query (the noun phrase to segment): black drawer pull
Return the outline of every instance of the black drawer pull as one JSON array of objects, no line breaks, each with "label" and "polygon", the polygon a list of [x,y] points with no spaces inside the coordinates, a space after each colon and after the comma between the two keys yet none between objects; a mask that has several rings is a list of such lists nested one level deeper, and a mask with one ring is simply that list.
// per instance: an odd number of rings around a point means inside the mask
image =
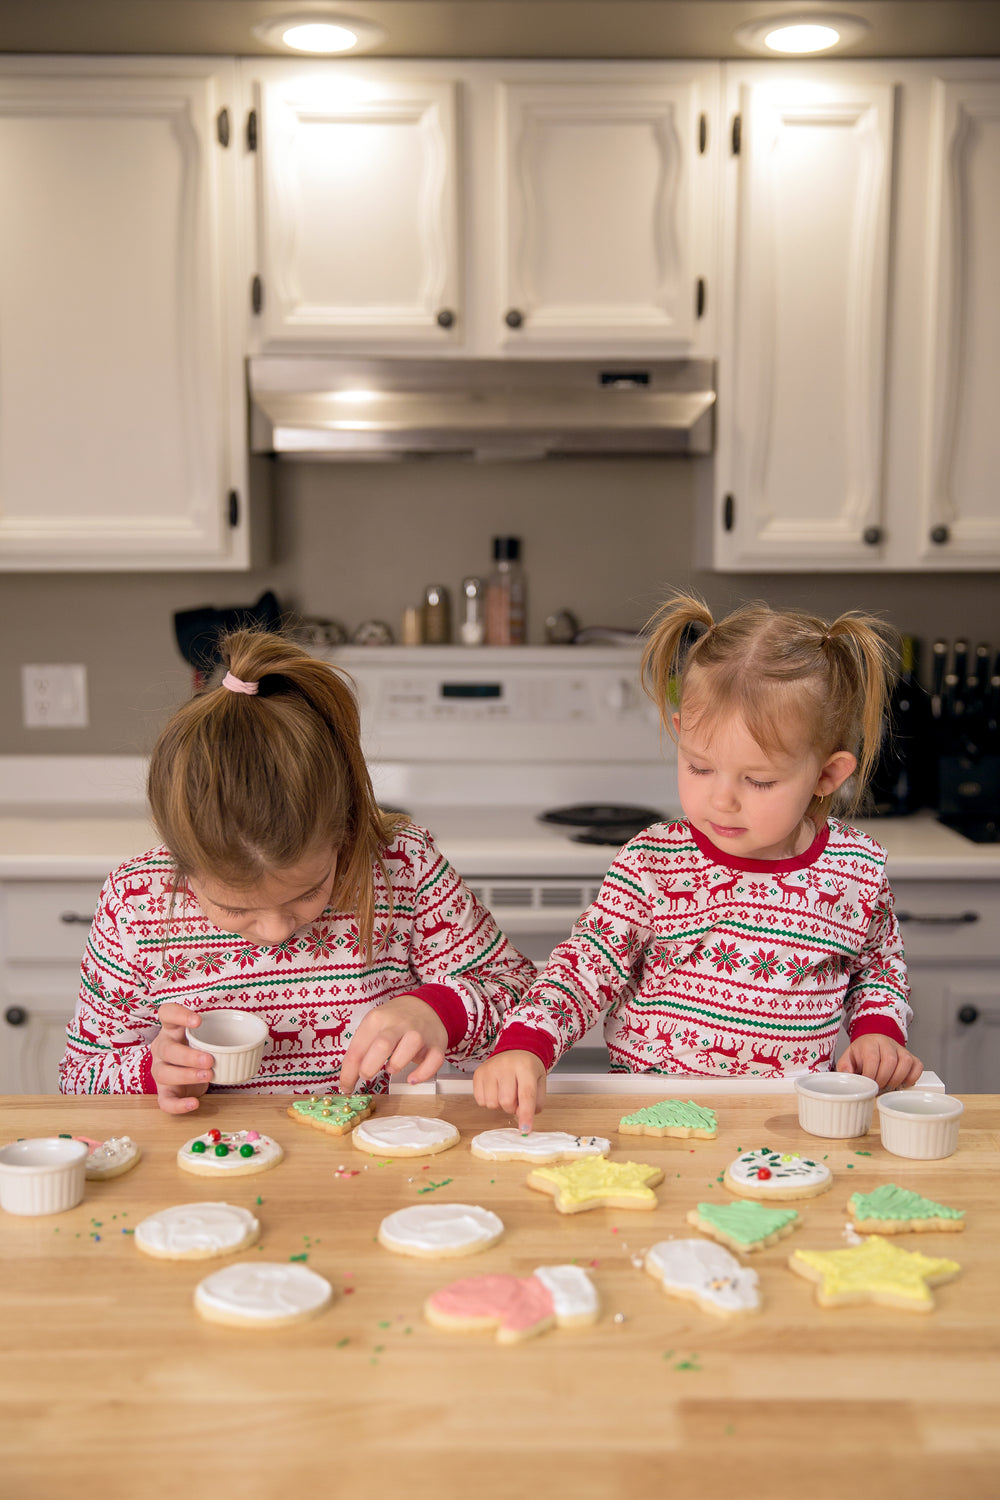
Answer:
[{"label": "black drawer pull", "polygon": [[980,919],[978,912],[970,911],[949,914],[925,913],[914,913],[902,911],[897,913],[897,920],[900,924],[908,922],[929,925],[957,925],[975,923]]},{"label": "black drawer pull", "polygon": [[67,925],[85,925],[90,926],[93,920],[93,917],[70,911],[60,913],[60,922]]},{"label": "black drawer pull", "polygon": [[957,1014],[959,1022],[965,1025],[970,1025],[975,1023],[979,1017],[979,1012],[978,1008],[972,1005],[965,1005],[960,1008]]},{"label": "black drawer pull", "polygon": [[11,1006],[6,1010],[4,1018],[7,1023],[12,1026],[19,1026],[25,1024],[28,1018],[28,1014],[26,1010],[19,1006]]}]

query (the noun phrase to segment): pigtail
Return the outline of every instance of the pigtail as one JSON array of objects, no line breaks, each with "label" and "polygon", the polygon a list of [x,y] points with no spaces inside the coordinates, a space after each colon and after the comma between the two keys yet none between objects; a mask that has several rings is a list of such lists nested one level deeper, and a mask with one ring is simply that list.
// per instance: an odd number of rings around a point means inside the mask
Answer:
[{"label": "pigtail", "polygon": [[714,628],[714,619],[706,603],[696,596],[678,591],[659,609],[646,626],[648,639],[642,655],[640,673],[644,690],[659,710],[663,724],[672,737],[676,737],[672,721],[678,702],[678,687],[683,667],[696,642]]},{"label": "pigtail", "polygon": [[851,611],[840,616],[830,624],[823,638],[823,647],[829,659],[830,671],[829,689],[832,699],[852,704],[858,766],[853,778],[852,811],[861,806],[878,760],[886,730],[891,690],[898,674],[899,658],[899,637],[891,627],[873,616]]}]

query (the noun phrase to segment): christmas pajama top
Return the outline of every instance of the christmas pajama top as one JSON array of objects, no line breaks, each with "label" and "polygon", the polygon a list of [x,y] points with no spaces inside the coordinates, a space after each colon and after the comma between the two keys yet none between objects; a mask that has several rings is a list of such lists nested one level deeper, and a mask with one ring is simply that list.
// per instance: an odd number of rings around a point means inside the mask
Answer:
[{"label": "christmas pajama top", "polygon": [[[416,994],[430,1004],[446,1025],[450,1060],[478,1060],[490,1053],[505,1014],[536,975],[535,966],[512,946],[422,829],[406,824],[383,853],[392,893],[375,867],[375,950],[370,961],[365,957],[354,915],[330,909],[278,946],[260,946],[211,924],[186,888],[177,888],[170,853],[160,846],[122,865],[105,882],[88,939],[77,1005],[59,1072],[62,1093],[154,1093],[149,1044],[158,1032],[158,1006],[168,1000],[198,1009],[238,1008],[262,1016],[270,1030],[258,1076],[239,1088],[258,1093],[306,1093],[335,1086],[345,1049],[363,1015],[380,1002],[402,994]],[[385,1073],[361,1088],[384,1092],[388,1079]]]},{"label": "christmas pajama top", "polygon": [[831,818],[804,854],[781,861],[730,857],[683,821],[652,825],[627,844],[614,861],[595,900],[505,1021],[496,1050],[525,1049],[550,1066],[603,1015],[612,1071],[683,1073],[711,1076],[775,1076],[789,1072],[828,1070],[842,1021],[853,1038],[871,1031],[905,1042],[910,1012],[902,944],[884,871],[886,853],[873,839]]}]

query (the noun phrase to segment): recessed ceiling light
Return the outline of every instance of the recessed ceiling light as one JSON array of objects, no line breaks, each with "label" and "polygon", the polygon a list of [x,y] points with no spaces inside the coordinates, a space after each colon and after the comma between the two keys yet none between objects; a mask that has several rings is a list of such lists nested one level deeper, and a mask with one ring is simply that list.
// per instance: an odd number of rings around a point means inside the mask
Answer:
[{"label": "recessed ceiling light", "polygon": [[754,52],[788,55],[803,55],[844,48],[856,41],[870,28],[867,21],[857,16],[833,13],[815,12],[764,18],[745,23],[736,29],[734,37],[738,44]]},{"label": "recessed ceiling light", "polygon": [[364,51],[381,42],[385,36],[383,29],[373,23],[327,11],[316,11],[284,14],[264,20],[253,27],[253,34],[270,45],[316,54],[335,54]]}]

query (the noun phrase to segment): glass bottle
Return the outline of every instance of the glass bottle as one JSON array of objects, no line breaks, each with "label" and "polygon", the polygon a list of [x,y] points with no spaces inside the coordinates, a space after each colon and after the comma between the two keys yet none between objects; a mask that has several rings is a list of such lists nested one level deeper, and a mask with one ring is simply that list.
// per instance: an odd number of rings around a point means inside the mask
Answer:
[{"label": "glass bottle", "polygon": [[520,539],[516,537],[494,537],[493,544],[494,570],[487,583],[486,596],[486,645],[524,645],[526,637],[525,582],[520,560]]}]

